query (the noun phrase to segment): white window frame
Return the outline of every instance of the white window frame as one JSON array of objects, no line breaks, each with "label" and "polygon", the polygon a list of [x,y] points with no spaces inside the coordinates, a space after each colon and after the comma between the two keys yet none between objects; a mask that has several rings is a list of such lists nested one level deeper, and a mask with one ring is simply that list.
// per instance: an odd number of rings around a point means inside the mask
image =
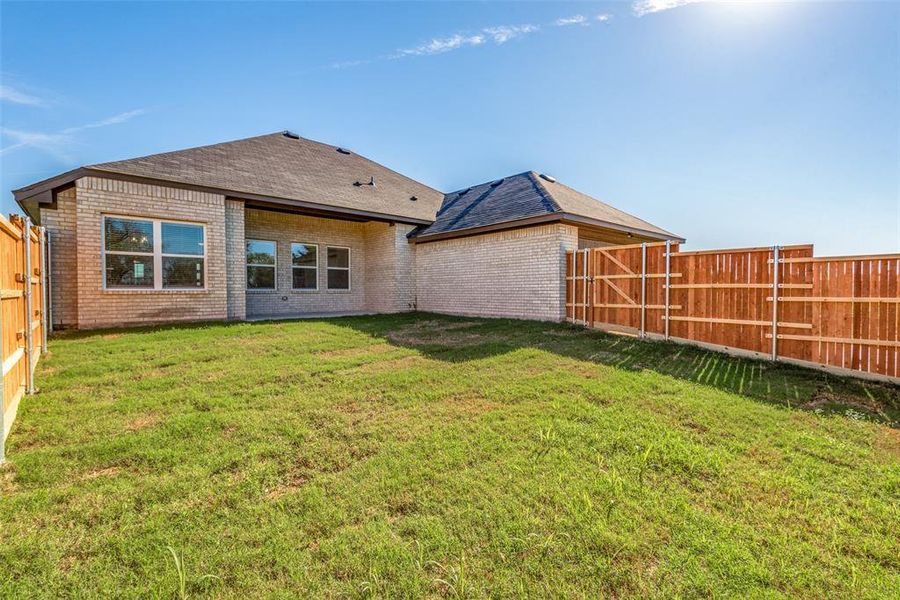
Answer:
[{"label": "white window frame", "polygon": [[[291,290],[297,292],[319,292],[319,259],[320,255],[319,250],[319,244],[300,242],[290,242],[291,264]],[[298,266],[293,264],[293,245],[300,245],[308,247],[314,247],[316,250],[316,267],[306,266]],[[315,269],[315,288],[295,288],[293,282],[293,275],[294,269]]]},{"label": "white window frame", "polygon": [[[246,238],[244,251],[245,255],[245,270],[244,274],[245,280],[245,288],[247,292],[254,293],[263,293],[274,292],[278,290],[278,244],[277,240],[253,238]],[[246,242],[266,242],[274,244],[274,257],[275,261],[273,265],[263,264],[252,264],[246,261]],[[271,268],[274,270],[273,283],[273,288],[250,288],[248,285],[248,278],[247,267],[251,267],[249,266]]]},{"label": "white window frame", "polygon": [[[128,292],[151,292],[188,291],[199,292],[206,291],[208,286],[207,271],[208,267],[207,250],[207,230],[206,223],[117,214],[103,214],[101,221],[101,261],[102,287],[103,291]],[[154,282],[153,287],[135,286],[107,286],[106,261],[107,254],[112,255],[141,256],[153,256]],[[153,238],[153,252],[114,251],[106,249],[106,223],[108,219],[150,222],[152,226]],[[203,234],[203,255],[174,254],[162,252],[162,223],[198,226],[202,228]],[[203,259],[203,287],[163,287],[163,257]]]},{"label": "white window frame", "polygon": [[[331,245],[327,245],[325,259],[326,267],[326,289],[329,291],[346,293],[352,291],[351,271],[352,263],[352,251],[350,247]],[[342,249],[347,250],[348,256],[348,267],[332,267],[328,265],[328,250],[333,248],[334,249]],[[333,270],[348,271],[348,288],[331,288],[328,282],[328,271]]]}]

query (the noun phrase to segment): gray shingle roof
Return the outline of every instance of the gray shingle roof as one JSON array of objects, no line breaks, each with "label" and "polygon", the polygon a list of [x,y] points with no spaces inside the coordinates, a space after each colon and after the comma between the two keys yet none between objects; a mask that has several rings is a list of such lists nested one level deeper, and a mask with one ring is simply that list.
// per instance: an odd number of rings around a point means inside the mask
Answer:
[{"label": "gray shingle roof", "polygon": [[536,217],[557,215],[561,218],[566,215],[585,218],[616,228],[646,232],[649,236],[664,239],[675,239],[679,237],[652,224],[557,182],[549,180],[530,171],[454,192],[446,194],[434,223],[419,229],[415,235],[420,238],[432,235],[444,234]]},{"label": "gray shingle roof", "polygon": [[30,205],[24,201],[50,202],[53,193],[79,178],[88,176],[133,177],[202,187],[250,201],[287,204],[324,213],[342,212],[372,218],[420,224],[411,237],[422,239],[430,236],[453,237],[484,228],[499,229],[527,219],[532,223],[563,219],[660,239],[680,239],[671,233],[546,177],[530,171],[448,194],[444,194],[361,156],[326,144],[281,133],[275,133],[228,142],[82,167],[13,191],[16,199],[27,212]]},{"label": "gray shingle roof", "polygon": [[[88,166],[92,170],[177,182],[276,198],[308,202],[417,220],[432,221],[443,199],[442,193],[352,152],[347,154],[338,151],[337,147],[302,138],[296,139],[279,133],[265,135],[207,146]],[[373,178],[376,185],[352,185],[357,181],[367,184]]]}]

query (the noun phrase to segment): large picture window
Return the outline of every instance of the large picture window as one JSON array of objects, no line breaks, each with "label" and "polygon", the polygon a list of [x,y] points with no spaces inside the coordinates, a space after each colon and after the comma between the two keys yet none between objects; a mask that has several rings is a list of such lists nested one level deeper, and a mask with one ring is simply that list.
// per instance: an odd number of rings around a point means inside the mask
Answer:
[{"label": "large picture window", "polygon": [[337,290],[350,291],[350,249],[345,247],[340,247],[328,246],[327,251],[327,288],[330,290]]},{"label": "large picture window", "polygon": [[206,254],[204,225],[148,219],[106,216],[103,223],[104,255],[104,285],[108,289],[205,289],[205,262]]},{"label": "large picture window", "polygon": [[246,240],[247,290],[276,290],[276,242],[261,240]]},{"label": "large picture window", "polygon": [[311,290],[313,291],[318,289],[318,246],[314,244],[292,243],[291,247],[292,261],[292,289],[297,290]]}]

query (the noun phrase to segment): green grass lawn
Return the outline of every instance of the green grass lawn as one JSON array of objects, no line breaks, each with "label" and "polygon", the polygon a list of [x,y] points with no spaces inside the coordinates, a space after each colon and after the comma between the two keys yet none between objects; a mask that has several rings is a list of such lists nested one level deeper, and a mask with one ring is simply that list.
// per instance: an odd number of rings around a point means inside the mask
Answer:
[{"label": "green grass lawn", "polygon": [[642,342],[558,324],[405,315],[271,323],[223,324],[64,335],[53,340],[38,369],[39,394],[24,401],[8,445],[9,463],[0,468],[0,597],[173,597],[181,588],[170,547],[183,564],[184,592],[191,597],[493,597],[710,596],[897,597],[900,587],[900,391],[895,387],[839,379],[812,371],[732,358],[683,346]]}]

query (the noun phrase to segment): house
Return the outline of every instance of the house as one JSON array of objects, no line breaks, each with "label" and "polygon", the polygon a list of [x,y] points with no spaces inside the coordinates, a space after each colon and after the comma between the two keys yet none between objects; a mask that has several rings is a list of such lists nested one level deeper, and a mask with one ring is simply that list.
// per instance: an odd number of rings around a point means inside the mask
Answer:
[{"label": "house", "polygon": [[283,132],[196,148],[82,167],[14,191],[15,199],[32,220],[46,228],[50,242],[51,320],[54,328],[84,328],[194,320],[232,320],[325,313],[394,312],[417,310],[459,314],[562,320],[565,314],[565,250],[601,245],[680,238],[656,226],[563,185],[548,175],[527,172],[445,194],[347,150]]}]

